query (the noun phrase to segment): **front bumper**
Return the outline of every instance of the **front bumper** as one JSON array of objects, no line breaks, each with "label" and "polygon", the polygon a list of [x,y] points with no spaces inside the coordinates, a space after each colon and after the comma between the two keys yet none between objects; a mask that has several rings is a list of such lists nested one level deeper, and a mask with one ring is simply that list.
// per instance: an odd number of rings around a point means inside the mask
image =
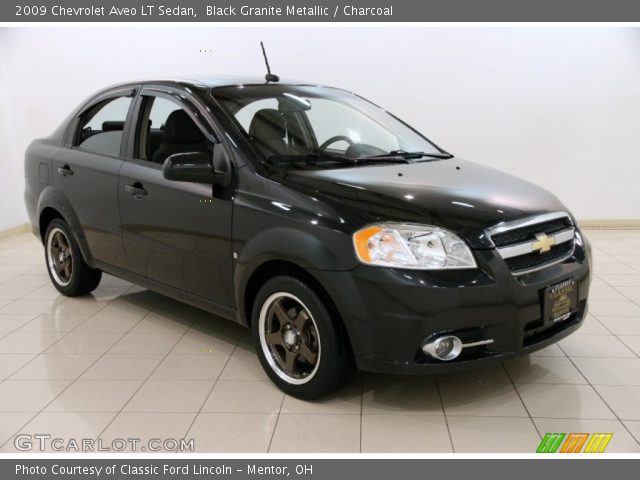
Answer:
[{"label": "front bumper", "polygon": [[[579,328],[586,315],[591,266],[589,248],[576,245],[573,255],[560,263],[532,273],[515,277],[495,250],[478,250],[474,252],[480,268],[475,270],[439,271],[420,271],[361,266],[350,272],[315,272],[335,302],[347,329],[358,367],[362,370],[391,373],[424,374],[451,371],[502,360],[535,351],[558,341]],[[545,288],[570,278],[575,280],[578,291],[578,311],[562,322],[547,324],[543,317],[543,294]],[[426,340],[445,333],[451,333],[460,337],[465,343],[493,339],[493,343],[467,349],[455,360],[443,362],[424,354],[421,349]]]}]

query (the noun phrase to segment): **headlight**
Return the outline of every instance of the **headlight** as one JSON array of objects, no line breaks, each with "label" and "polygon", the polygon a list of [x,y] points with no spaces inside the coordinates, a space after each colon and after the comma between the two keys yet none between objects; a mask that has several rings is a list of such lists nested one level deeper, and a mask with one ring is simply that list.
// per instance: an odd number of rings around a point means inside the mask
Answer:
[{"label": "headlight", "polygon": [[432,226],[422,225],[382,223],[369,226],[354,233],[353,238],[356,254],[361,263],[372,265],[413,269],[435,270],[446,269],[463,269],[478,268],[473,255],[463,240],[453,233],[447,230]]}]

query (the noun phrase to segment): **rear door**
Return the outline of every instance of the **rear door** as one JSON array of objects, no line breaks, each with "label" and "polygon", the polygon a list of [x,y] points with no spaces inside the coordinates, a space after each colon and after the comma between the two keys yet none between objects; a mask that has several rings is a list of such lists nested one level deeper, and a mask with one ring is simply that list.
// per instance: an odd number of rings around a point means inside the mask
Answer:
[{"label": "rear door", "polygon": [[[232,276],[231,231],[232,211],[232,199],[214,197],[212,185],[166,180],[162,174],[162,166],[168,154],[193,151],[207,152],[212,155],[214,149],[225,149],[224,145],[216,140],[199,107],[189,100],[185,93],[174,89],[145,87],[141,92],[136,109],[135,129],[129,141],[129,158],[121,168],[118,191],[123,239],[127,258],[131,269],[137,274],[217,303],[229,306],[234,303],[231,292]],[[176,117],[181,119],[179,124],[175,124]]]},{"label": "rear door", "polygon": [[95,260],[122,268],[126,266],[120,228],[118,201],[118,173],[123,164],[125,147],[125,134],[132,117],[135,88],[128,87],[110,91],[95,98],[72,123],[67,136],[66,148],[58,150],[53,161],[53,170],[54,184],[70,202],[80,223],[92,256]]}]

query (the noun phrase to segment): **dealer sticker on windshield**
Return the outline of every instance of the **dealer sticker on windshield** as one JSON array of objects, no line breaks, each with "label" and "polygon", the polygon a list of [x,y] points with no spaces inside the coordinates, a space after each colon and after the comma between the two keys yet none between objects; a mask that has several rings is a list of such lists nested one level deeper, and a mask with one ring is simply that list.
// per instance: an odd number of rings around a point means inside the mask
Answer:
[{"label": "dealer sticker on windshield", "polygon": [[572,278],[549,287],[545,291],[545,318],[547,322],[554,323],[568,319],[577,309],[577,290],[575,282]]}]

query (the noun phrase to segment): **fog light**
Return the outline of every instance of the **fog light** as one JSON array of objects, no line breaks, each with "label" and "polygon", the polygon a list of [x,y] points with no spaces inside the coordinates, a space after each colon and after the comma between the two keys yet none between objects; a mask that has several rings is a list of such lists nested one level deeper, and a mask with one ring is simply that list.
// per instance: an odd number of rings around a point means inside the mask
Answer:
[{"label": "fog light", "polygon": [[436,339],[426,344],[422,347],[423,352],[437,359],[444,361],[449,361],[459,357],[463,347],[461,340],[457,337],[452,335],[435,338]]}]

